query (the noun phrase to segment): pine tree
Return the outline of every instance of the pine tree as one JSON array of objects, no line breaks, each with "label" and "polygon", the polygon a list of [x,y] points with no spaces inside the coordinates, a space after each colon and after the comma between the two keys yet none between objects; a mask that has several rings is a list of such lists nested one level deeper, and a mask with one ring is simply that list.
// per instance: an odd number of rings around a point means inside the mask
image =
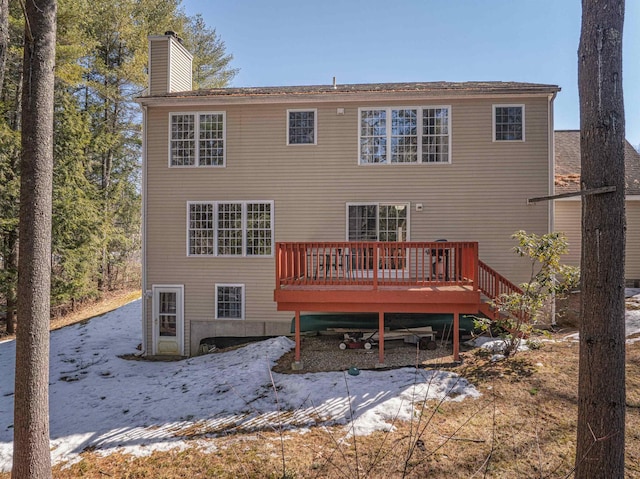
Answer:
[{"label": "pine tree", "polygon": [[579,82],[581,141],[581,182],[585,190],[614,185],[617,189],[612,193],[584,196],[582,207],[582,297],[580,339],[578,403],[578,424],[576,462],[576,478],[624,478],[625,428],[625,313],[624,288],[625,226],[625,188],[624,159],[625,121],[622,88],[622,35],[624,19],[624,0],[582,0],[582,27],[579,51]]},{"label": "pine tree", "polygon": [[54,75],[56,28],[56,0],[31,0],[25,4],[25,25],[23,111],[20,202],[20,246],[18,286],[18,314],[20,321],[16,341],[16,363],[14,409],[14,443],[12,479],[45,479],[51,477],[48,395],[49,369],[50,268],[51,248],[51,208],[52,200]]},{"label": "pine tree", "polygon": [[229,68],[234,56],[226,53],[226,47],[224,41],[217,35],[216,30],[207,27],[201,15],[197,15],[186,20],[184,35],[185,46],[193,55],[193,73],[194,89],[219,88],[227,86],[238,73],[239,69]]},{"label": "pine tree", "polygon": [[60,90],[56,96],[53,194],[52,255],[52,304],[73,304],[77,301],[96,296],[95,286],[100,249],[98,232],[100,225],[97,188],[86,177],[87,164],[85,152],[90,143],[91,137],[88,116],[80,111],[76,100],[67,90]]}]

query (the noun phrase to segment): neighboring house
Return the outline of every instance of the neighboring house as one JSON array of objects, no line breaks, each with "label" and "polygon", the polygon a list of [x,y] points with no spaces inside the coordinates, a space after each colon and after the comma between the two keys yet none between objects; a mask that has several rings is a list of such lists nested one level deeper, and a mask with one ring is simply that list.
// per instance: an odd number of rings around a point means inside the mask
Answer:
[{"label": "neighboring house", "polygon": [[[625,142],[626,218],[627,222],[626,239],[625,277],[628,286],[640,287],[640,155],[629,142]],[[555,131],[555,194],[575,192],[580,191],[581,158],[580,153],[580,131],[576,130]],[[581,198],[577,196],[555,200],[554,230],[564,232],[567,236],[569,243],[569,253],[564,257],[564,261],[568,264],[579,266],[581,255]]]},{"label": "neighboring house", "polygon": [[527,204],[527,198],[549,195],[553,189],[553,103],[558,86],[509,82],[448,82],[237,88],[191,91],[191,56],[171,34],[150,38],[149,94],[138,99],[144,114],[143,163],[143,307],[144,349],[147,354],[196,355],[202,338],[222,336],[270,336],[290,333],[291,319],[302,311],[371,311],[383,316],[389,312],[428,312],[457,314],[477,313],[483,298],[516,283],[529,280],[529,266],[513,253],[512,233],[521,229],[543,235],[552,229],[552,202]]}]

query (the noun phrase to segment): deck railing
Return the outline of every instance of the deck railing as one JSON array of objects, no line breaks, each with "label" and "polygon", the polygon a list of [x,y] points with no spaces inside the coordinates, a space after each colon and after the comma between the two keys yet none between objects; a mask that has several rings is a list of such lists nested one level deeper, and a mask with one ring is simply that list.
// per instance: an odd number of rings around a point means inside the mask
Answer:
[{"label": "deck railing", "polygon": [[503,294],[510,294],[515,292],[522,293],[522,290],[516,285],[498,273],[490,267],[481,261],[477,262],[479,267],[478,286],[480,291],[493,301],[498,298]]},{"label": "deck railing", "polygon": [[478,264],[478,244],[474,242],[288,242],[276,244],[276,284],[278,288],[295,285],[302,286],[335,286],[366,285],[375,287],[382,286],[423,286],[470,285],[477,290]]}]

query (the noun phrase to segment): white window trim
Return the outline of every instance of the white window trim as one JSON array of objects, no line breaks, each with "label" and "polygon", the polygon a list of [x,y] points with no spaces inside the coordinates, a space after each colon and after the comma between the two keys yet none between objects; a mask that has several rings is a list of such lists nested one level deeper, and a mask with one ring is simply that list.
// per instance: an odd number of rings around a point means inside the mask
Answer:
[{"label": "white window trim", "polygon": [[[217,257],[224,258],[270,258],[274,257],[275,243],[275,202],[272,200],[246,200],[242,201],[187,201],[186,210],[186,257],[205,258]],[[218,213],[220,204],[242,204],[242,255],[237,255],[219,254],[218,249]],[[247,218],[247,204],[269,204],[271,213],[271,222],[270,226],[271,236],[271,254],[267,255],[259,255],[247,254],[247,241],[248,237]],[[214,205],[213,217],[214,231],[214,254],[190,254],[190,206],[193,204],[210,204]]]},{"label": "white window trim", "polygon": [[[358,150],[358,166],[385,166],[390,165],[394,166],[409,165],[447,165],[452,163],[452,140],[453,134],[451,125],[452,121],[452,109],[451,105],[427,105],[417,106],[380,106],[362,107],[358,108],[358,121],[357,128]],[[403,109],[414,109],[418,110],[418,150],[417,155],[418,161],[414,163],[409,162],[399,163],[391,163],[391,157],[390,140],[392,135],[391,114],[391,110],[401,110]],[[448,109],[448,121],[447,125],[449,142],[448,147],[448,156],[446,162],[422,162],[423,115],[423,110],[428,109]],[[362,111],[369,111],[371,110],[386,110],[387,114],[386,128],[387,148],[387,161],[384,163],[363,163],[361,160],[361,119]]]},{"label": "white window trim", "polygon": [[[525,117],[525,104],[492,104],[492,141],[495,143],[520,143],[525,142],[525,124],[526,126]],[[496,139],[496,109],[505,107],[520,107],[522,110],[522,139],[518,140],[500,140]]]},{"label": "white window trim", "polygon": [[[304,146],[310,146],[317,145],[317,131],[318,119],[317,108],[302,108],[300,109],[287,109],[286,116],[286,145],[295,147]],[[314,143],[290,143],[289,129],[290,127],[290,112],[314,112]]]},{"label": "white window trim", "polygon": [[[404,201],[385,201],[381,202],[377,201],[365,201],[361,202],[347,202],[345,209],[345,240],[349,242],[349,206],[364,206],[375,205],[379,208],[381,206],[390,206],[405,205],[407,208],[407,229],[405,234],[407,242],[410,241],[411,219],[411,203]],[[377,233],[379,236],[379,209],[376,218],[376,227]]]},{"label": "white window trim", "polygon": [[[245,307],[246,303],[245,298],[245,285],[237,283],[216,283],[215,286],[215,316],[214,316],[216,320],[225,320],[236,321],[245,320]],[[241,318],[218,317],[218,302],[219,300],[218,295],[218,287],[241,287]]]},{"label": "white window trim", "polygon": [[[226,168],[227,148],[227,138],[226,111],[187,111],[185,112],[169,112],[168,137],[168,168]],[[222,138],[224,146],[222,165],[199,165],[199,149],[200,117],[203,114],[221,114],[223,122],[223,138]],[[172,117],[179,115],[194,115],[195,139],[195,154],[194,165],[172,165],[171,149],[172,141]]]}]

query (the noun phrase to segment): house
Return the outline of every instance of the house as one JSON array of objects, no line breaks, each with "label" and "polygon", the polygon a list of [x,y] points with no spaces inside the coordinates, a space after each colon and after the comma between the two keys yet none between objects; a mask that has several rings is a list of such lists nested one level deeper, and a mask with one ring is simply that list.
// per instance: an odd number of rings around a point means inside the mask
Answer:
[{"label": "house", "polygon": [[[553,85],[511,82],[442,82],[237,88],[191,91],[190,67],[191,57],[174,34],[150,37],[149,94],[138,99],[143,111],[143,309],[144,349],[147,354],[195,355],[203,338],[226,336],[271,336],[289,333],[294,315],[299,358],[300,312],[378,312],[383,331],[386,312],[452,313],[456,326],[460,314],[477,313],[491,296],[529,279],[527,263],[513,254],[513,232],[522,229],[544,235],[552,226],[552,203],[527,204],[527,199],[553,192],[553,102],[559,88]],[[379,361],[384,360],[383,341]]]},{"label": "house", "polygon": [[[640,287],[640,155],[627,140],[625,147],[626,220],[627,224],[626,238],[625,277],[627,285],[631,287]],[[555,193],[559,194],[577,192],[580,188],[581,159],[580,154],[580,130],[563,130],[555,132]],[[569,244],[569,253],[562,259],[568,264],[579,266],[581,255],[581,197],[576,196],[555,200],[554,230],[566,233]]]}]

